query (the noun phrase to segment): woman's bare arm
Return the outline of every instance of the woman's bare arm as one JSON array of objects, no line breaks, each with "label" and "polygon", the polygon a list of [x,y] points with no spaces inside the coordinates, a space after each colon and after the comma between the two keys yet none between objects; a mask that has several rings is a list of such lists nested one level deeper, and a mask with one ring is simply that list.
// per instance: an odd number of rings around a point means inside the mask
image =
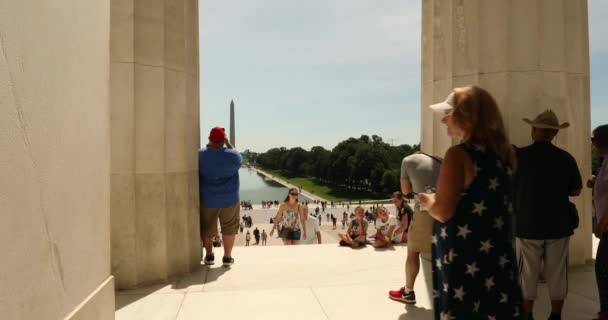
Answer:
[{"label": "woman's bare arm", "polygon": [[300,219],[303,231],[303,238],[301,239],[306,240],[307,238],[306,217],[307,216],[308,208],[303,206],[301,206],[299,211],[300,215]]},{"label": "woman's bare arm", "polygon": [[284,204],[281,204],[274,219],[273,220],[273,226],[270,232],[270,235],[271,237],[278,224],[282,219],[283,214],[284,210]]}]

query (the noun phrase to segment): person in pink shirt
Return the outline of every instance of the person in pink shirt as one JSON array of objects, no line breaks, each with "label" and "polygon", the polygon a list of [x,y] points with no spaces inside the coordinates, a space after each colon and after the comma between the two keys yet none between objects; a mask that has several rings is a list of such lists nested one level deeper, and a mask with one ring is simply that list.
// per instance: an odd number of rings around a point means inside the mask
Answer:
[{"label": "person in pink shirt", "polygon": [[608,320],[608,218],[608,125],[602,125],[593,130],[592,143],[593,147],[603,159],[603,161],[596,176],[593,188],[594,220],[596,223],[594,227],[594,234],[600,241],[597,250],[595,265],[596,280],[600,299],[600,311],[597,320]]}]

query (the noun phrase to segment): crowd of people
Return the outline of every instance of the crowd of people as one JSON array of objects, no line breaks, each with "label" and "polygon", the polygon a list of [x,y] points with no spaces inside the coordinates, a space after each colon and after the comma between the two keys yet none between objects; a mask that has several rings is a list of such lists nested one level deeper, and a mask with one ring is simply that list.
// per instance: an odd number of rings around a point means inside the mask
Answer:
[{"label": "crowd of people", "polygon": [[265,200],[261,202],[262,206],[262,208],[272,208],[274,206],[279,206],[280,202],[277,200]]},{"label": "crowd of people", "polygon": [[[550,320],[559,320],[568,291],[568,256],[569,240],[578,226],[578,213],[570,198],[579,196],[583,188],[582,177],[575,159],[566,151],[556,146],[553,139],[570,124],[560,123],[554,111],[546,110],[532,119],[523,119],[530,127],[531,145],[521,147],[513,146],[507,137],[501,113],[495,100],[488,91],[476,86],[453,89],[444,102],[430,106],[433,111],[441,114],[448,135],[462,142],[450,147],[442,158],[420,152],[403,158],[399,191],[392,194],[395,214],[380,205],[367,212],[360,205],[355,208],[349,223],[345,211],[342,218],[343,231],[338,233],[340,246],[360,248],[370,243],[379,250],[403,242],[407,243],[404,285],[387,293],[390,299],[410,304],[416,304],[414,285],[420,269],[420,255],[431,254],[433,274],[433,299],[435,319],[532,319],[540,275],[546,282],[551,302]],[[211,265],[214,261],[211,240],[217,233],[216,220],[220,219],[224,243],[224,265],[235,263],[230,254],[238,228],[238,167],[241,159],[239,154],[233,151],[223,132],[214,127],[209,138],[209,146],[200,151],[201,193],[201,233],[205,250],[204,262]],[[593,189],[593,205],[594,235],[600,239],[595,266],[600,308],[597,319],[608,320],[608,161],[603,161],[598,172],[587,181],[587,186]],[[309,241],[322,242],[317,221],[321,219],[328,203],[319,201],[313,217],[309,214],[307,205],[298,202],[299,188],[291,188],[284,201],[279,204],[270,235],[277,230],[285,245],[294,245]],[[593,147],[604,160],[608,153],[608,125],[602,125],[593,130],[591,142]],[[233,187],[230,192],[218,192],[217,179],[223,180],[224,185]],[[337,218],[326,212],[326,217],[335,227]],[[375,231],[369,230],[373,221]]]},{"label": "crowd of people", "polygon": [[[266,246],[268,237],[268,235],[264,229],[261,233],[257,227],[252,232],[254,237],[255,243],[253,244],[258,245],[260,245],[260,239],[261,241],[261,245]],[[249,230],[247,230],[245,236],[245,246],[250,246],[251,236],[251,234]]]},{"label": "crowd of people", "polygon": [[253,210],[253,205],[251,201],[252,200],[244,200],[246,201],[241,201],[241,208],[244,210]]}]

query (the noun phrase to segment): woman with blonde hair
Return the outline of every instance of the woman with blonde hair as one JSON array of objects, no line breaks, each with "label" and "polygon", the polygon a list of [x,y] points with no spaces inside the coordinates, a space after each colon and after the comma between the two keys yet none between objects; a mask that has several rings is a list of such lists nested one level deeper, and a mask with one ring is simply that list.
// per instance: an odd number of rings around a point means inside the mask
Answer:
[{"label": "woman with blonde hair", "polygon": [[374,243],[371,245],[375,248],[388,248],[392,246],[392,240],[394,231],[397,227],[398,221],[396,217],[389,214],[388,210],[384,207],[378,207],[375,212],[376,219],[375,220],[376,231]]},{"label": "woman with blonde hair", "polygon": [[290,188],[286,197],[280,205],[276,216],[273,220],[273,226],[270,232],[271,237],[280,222],[282,226],[279,236],[282,238],[284,245],[297,245],[301,239],[306,241],[307,235],[306,222],[307,212],[307,208],[299,204],[298,200],[299,190],[296,188]]},{"label": "woman with blonde hair", "polygon": [[435,221],[433,229],[433,278],[435,319],[523,319],[521,291],[519,287],[511,229],[511,190],[512,174],[516,165],[515,156],[505,132],[502,117],[494,99],[487,91],[475,86],[454,89],[445,102],[430,106],[433,110],[446,113],[442,120],[450,136],[462,139],[462,143],[452,147],[447,151],[441,167],[436,194],[419,194],[420,205],[428,209]]}]

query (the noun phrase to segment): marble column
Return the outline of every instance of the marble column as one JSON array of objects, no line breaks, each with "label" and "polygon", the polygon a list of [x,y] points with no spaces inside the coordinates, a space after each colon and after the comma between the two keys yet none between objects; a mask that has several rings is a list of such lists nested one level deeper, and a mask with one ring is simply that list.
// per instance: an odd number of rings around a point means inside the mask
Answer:
[{"label": "marble column", "polygon": [[[584,180],[591,175],[590,137],[589,47],[587,0],[422,0],[422,60],[421,119],[422,123],[421,142],[423,151],[442,156],[447,148],[455,142],[448,138],[438,116],[431,113],[427,107],[431,103],[443,100],[453,87],[476,84],[490,91],[497,100],[506,123],[508,134],[513,144],[523,146],[531,143],[530,127],[520,120],[524,117],[532,118],[545,109],[553,109],[562,122],[571,122],[571,128],[560,131],[555,144],[571,153],[576,158]],[[582,264],[591,258],[590,190],[586,189],[582,196],[574,199],[580,214],[580,226],[571,240],[571,263]]]},{"label": "marble column", "polygon": [[199,143],[198,0],[111,0],[111,7],[111,213],[112,271],[115,276],[117,289],[130,288],[167,280],[189,272],[200,263],[200,252],[198,205],[197,151]]},{"label": "marble column", "polygon": [[63,0],[59,3],[23,1],[0,1],[0,292],[0,319],[16,319],[113,320],[115,311],[114,283],[110,268],[110,203],[109,38],[110,7],[107,1]]}]

